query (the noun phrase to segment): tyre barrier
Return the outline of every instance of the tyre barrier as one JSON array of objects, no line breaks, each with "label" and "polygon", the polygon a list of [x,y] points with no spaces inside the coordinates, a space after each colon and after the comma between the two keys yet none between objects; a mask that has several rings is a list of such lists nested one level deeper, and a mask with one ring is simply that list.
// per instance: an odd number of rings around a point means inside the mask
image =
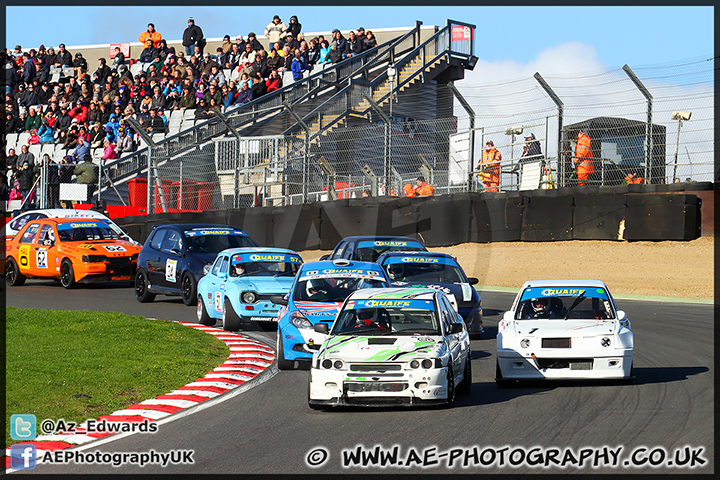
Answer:
[{"label": "tyre barrier", "polygon": [[[110,414],[98,417],[97,421],[130,423],[156,421],[237,388],[254,378],[271,365],[275,357],[275,350],[261,342],[244,335],[194,323],[178,322],[179,324],[205,331],[227,344],[230,350],[230,355],[226,361],[202,377],[195,380],[170,392],[124,408]],[[24,441],[20,443],[34,445],[37,450],[37,460],[39,464],[45,453],[77,446],[116,434],[115,432],[87,432],[87,422],[83,422],[73,431],[39,435],[32,441]],[[10,449],[6,448],[6,469],[11,467]]]},{"label": "tyre barrier", "polygon": [[259,244],[297,250],[332,249],[342,238],[353,235],[401,235],[421,239],[427,247],[446,246],[469,242],[478,243],[523,241],[534,242],[570,240],[690,240],[713,233],[714,191],[641,193],[642,189],[661,187],[657,185],[622,185],[596,188],[575,187],[567,189],[526,192],[453,194],[433,197],[344,199],[281,207],[253,207],[244,209],[218,210],[199,213],[165,213],[119,218],[115,221],[139,241],[144,242],[153,225],[159,223],[214,223],[229,224],[248,232]]}]

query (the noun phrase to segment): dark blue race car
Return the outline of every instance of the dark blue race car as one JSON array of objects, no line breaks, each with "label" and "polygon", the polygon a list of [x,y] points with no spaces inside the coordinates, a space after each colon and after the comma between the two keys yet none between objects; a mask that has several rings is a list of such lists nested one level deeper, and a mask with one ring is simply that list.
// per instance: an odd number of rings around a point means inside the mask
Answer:
[{"label": "dark blue race car", "polygon": [[444,253],[428,252],[390,252],[380,256],[377,261],[387,273],[393,287],[430,287],[443,290],[447,294],[454,294],[457,303],[458,312],[463,318],[471,335],[477,336],[483,331],[482,318],[482,303],[479,293],[471,286],[479,283],[477,278],[467,277],[463,269],[452,256]]},{"label": "dark blue race car", "polygon": [[395,251],[427,251],[427,249],[422,243],[415,239],[409,237],[397,236],[351,236],[344,238],[340,241],[329,255],[321,257],[321,260],[332,260],[343,259],[359,261],[374,262],[384,253]]},{"label": "dark blue race car", "polygon": [[245,247],[258,247],[257,243],[243,231],[229,225],[201,224],[169,224],[155,226],[145,243],[139,255],[134,289],[137,300],[142,303],[152,301],[157,294],[181,296],[185,305],[195,305],[197,301],[197,282],[204,274],[204,267],[212,264],[218,253],[228,248]]}]

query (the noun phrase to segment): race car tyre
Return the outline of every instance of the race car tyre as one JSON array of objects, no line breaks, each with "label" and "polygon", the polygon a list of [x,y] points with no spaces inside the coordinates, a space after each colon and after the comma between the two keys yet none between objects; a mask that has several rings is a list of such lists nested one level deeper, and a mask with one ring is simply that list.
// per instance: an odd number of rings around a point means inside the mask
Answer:
[{"label": "race car tyre", "polygon": [[182,277],[181,283],[181,287],[182,297],[184,304],[188,306],[192,306],[197,295],[197,282],[194,277],[192,273],[186,272]]},{"label": "race car tyre", "polygon": [[11,286],[20,286],[24,284],[27,278],[20,272],[17,264],[13,258],[8,258],[5,268],[6,271],[5,274],[7,284]]},{"label": "race car tyre", "polygon": [[468,354],[466,361],[464,372],[464,377],[462,382],[458,386],[458,392],[464,394],[469,394],[471,390],[472,381],[472,377],[471,362],[470,355]]},{"label": "race car tyre", "polygon": [[280,330],[278,328],[277,341],[277,365],[279,370],[290,370],[294,368],[294,361],[289,361],[285,359],[284,354],[284,350],[283,343],[281,340]]},{"label": "race car tyre", "polygon": [[148,282],[147,275],[143,269],[139,269],[135,276],[134,289],[135,294],[136,298],[140,303],[144,303],[151,302],[155,299],[156,295],[148,291]]},{"label": "race car tyre", "polygon": [[8,261],[5,265],[5,280],[7,284],[14,287],[18,287],[24,284],[27,277],[21,273],[14,259],[8,257]]},{"label": "race car tyre", "polygon": [[622,382],[622,383],[627,384],[632,384],[634,381],[634,363],[635,362],[631,363],[631,368],[630,372],[629,377],[623,379]]},{"label": "race car tyre", "polygon": [[455,379],[451,364],[452,360],[450,358],[447,370],[447,402],[445,405],[446,409],[452,406],[455,400],[456,387],[455,386]]},{"label": "race car tyre", "polygon": [[72,289],[75,285],[74,272],[72,262],[67,258],[62,261],[61,265],[60,276],[60,281],[62,286],[67,289]]},{"label": "race car tyre", "polygon": [[201,325],[210,326],[214,326],[216,322],[215,318],[210,317],[205,309],[202,297],[198,297],[197,302],[196,314],[198,321]]},{"label": "race car tyre", "polygon": [[226,297],[224,301],[224,306],[222,314],[222,325],[224,330],[229,331],[239,331],[242,322],[240,317],[236,313],[232,306],[231,301]]}]

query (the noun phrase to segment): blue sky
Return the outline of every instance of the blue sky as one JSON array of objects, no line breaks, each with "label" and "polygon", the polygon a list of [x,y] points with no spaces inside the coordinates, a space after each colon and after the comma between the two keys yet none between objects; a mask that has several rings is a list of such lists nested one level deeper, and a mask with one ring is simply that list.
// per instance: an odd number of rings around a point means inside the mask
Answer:
[{"label": "blue sky", "polygon": [[63,43],[69,46],[134,41],[151,21],[167,40],[181,39],[188,15],[193,16],[208,38],[245,35],[252,30],[261,35],[266,25],[276,13],[287,23],[291,15],[297,15],[305,32],[324,31],[336,28],[346,31],[362,26],[366,29],[411,26],[418,19],[426,25],[444,25],[447,18],[477,25],[475,47],[477,56],[483,61],[528,63],[536,59],[542,52],[570,42],[579,42],[594,48],[598,61],[607,66],[641,66],[706,55],[712,57],[714,42],[714,10],[712,6],[637,6],[631,7],[609,6],[571,7],[563,6],[458,6],[444,7],[374,6],[356,2],[356,6],[344,7],[327,6],[307,7],[282,6],[272,7],[255,6],[249,7],[226,6],[220,7],[179,6],[175,7],[108,6],[6,6],[6,44],[10,47],[20,44],[26,49]]}]

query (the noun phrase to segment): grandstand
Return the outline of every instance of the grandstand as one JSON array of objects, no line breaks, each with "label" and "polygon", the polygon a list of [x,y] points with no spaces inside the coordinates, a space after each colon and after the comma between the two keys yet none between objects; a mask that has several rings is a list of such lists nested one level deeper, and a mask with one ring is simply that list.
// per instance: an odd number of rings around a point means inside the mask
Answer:
[{"label": "grandstand", "polygon": [[[118,66],[113,66],[113,80],[100,91],[116,95],[110,102],[122,102],[123,125],[136,133],[138,149],[103,163],[103,148],[91,148],[92,160],[102,168],[96,204],[142,207],[144,211],[193,211],[257,205],[290,204],[338,196],[336,182],[355,189],[371,187],[376,195],[382,186],[398,189],[403,181],[427,170],[447,171],[447,138],[453,127],[435,120],[452,118],[453,101],[452,90],[437,88],[463,78],[465,69],[472,69],[474,26],[448,20],[444,27],[424,26],[418,21],[414,28],[375,30],[378,46],[333,63],[316,64],[297,81],[287,69],[282,74],[282,88],[261,95],[246,104],[219,105],[213,114],[197,115],[198,109],[165,109],[167,122],[163,131],[145,131],[148,123],[142,121],[140,104],[153,83],[138,86],[138,75],[149,72],[151,64],[138,62],[140,42],[130,44],[129,80],[122,80]],[[76,83],[80,101],[97,102],[90,94],[96,87],[78,74],[78,68],[49,68],[47,81],[52,85]],[[383,130],[390,121],[387,117],[412,118],[422,125],[411,139],[399,134],[392,149],[371,131]],[[73,151],[57,141],[53,143],[29,145],[37,161],[47,152],[56,163]],[[112,44],[67,48],[82,54],[90,66],[113,48]],[[391,152],[404,150],[403,140],[417,146],[415,153],[419,161],[390,164]],[[27,143],[30,133],[23,130],[7,133],[5,151]],[[26,98],[14,91],[17,109],[29,108]],[[226,80],[238,80],[239,69],[223,69]],[[211,37],[204,50],[213,53],[220,41]],[[369,130],[353,138],[345,138],[343,132]],[[318,36],[332,37],[330,33],[305,33],[305,40]],[[193,78],[193,87],[209,82],[206,77]],[[183,51],[179,41],[169,41],[167,46]],[[157,83],[166,88],[170,81],[159,76]],[[128,89],[135,95],[124,103]],[[400,100],[412,94],[412,103]],[[126,86],[123,96],[116,89]],[[44,113],[52,107],[43,104]],[[23,82],[21,74],[16,86]]]}]

